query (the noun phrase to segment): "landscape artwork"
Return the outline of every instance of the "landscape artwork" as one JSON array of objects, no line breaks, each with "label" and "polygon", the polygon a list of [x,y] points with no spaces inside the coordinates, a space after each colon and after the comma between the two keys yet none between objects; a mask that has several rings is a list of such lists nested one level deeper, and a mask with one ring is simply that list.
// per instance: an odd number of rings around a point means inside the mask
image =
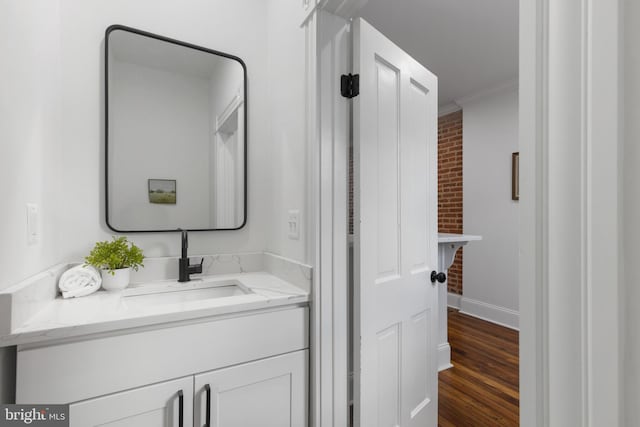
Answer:
[{"label": "landscape artwork", "polygon": [[176,188],[176,180],[160,179],[148,179],[148,186],[149,202],[157,204],[176,204],[177,197]]}]

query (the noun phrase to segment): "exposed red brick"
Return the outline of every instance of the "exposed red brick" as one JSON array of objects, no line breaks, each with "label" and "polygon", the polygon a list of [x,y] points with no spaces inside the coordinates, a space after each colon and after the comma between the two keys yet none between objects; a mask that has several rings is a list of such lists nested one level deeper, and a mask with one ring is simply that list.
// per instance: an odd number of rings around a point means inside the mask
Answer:
[{"label": "exposed red brick", "polygon": [[[462,133],[462,125],[463,115],[461,110],[439,118],[438,127],[438,231],[445,233],[463,233],[463,201],[462,190],[463,186],[462,173],[462,150],[463,146]],[[463,284],[462,270],[463,260],[463,252],[460,248],[456,255],[455,260],[448,272],[448,291],[457,294],[462,294]]]}]

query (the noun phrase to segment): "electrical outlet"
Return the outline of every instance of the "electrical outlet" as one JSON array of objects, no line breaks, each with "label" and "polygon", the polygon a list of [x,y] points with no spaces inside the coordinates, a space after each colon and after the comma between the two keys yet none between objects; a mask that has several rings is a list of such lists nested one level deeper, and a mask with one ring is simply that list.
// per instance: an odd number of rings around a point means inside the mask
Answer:
[{"label": "electrical outlet", "polygon": [[298,210],[290,210],[288,213],[288,235],[289,239],[295,240],[299,240],[300,236],[300,215]]},{"label": "electrical outlet", "polygon": [[27,211],[27,241],[28,245],[34,245],[38,243],[39,239],[39,232],[38,227],[39,217],[38,204],[29,203],[26,205]]}]

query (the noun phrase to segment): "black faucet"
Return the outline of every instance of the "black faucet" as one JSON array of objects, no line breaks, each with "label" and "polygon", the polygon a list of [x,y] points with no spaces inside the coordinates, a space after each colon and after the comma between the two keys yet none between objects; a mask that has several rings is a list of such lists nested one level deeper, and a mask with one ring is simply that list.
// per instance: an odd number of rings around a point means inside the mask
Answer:
[{"label": "black faucet", "polygon": [[202,273],[202,268],[204,259],[202,258],[199,264],[191,265],[189,260],[188,253],[188,237],[187,230],[179,229],[182,234],[182,246],[181,257],[179,260],[179,277],[178,282],[186,282],[190,281],[190,275]]}]

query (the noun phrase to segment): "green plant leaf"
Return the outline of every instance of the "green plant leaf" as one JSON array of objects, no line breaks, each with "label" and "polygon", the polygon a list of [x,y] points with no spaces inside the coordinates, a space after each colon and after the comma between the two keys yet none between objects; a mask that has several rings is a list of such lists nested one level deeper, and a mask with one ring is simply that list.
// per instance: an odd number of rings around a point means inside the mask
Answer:
[{"label": "green plant leaf", "polygon": [[90,265],[98,269],[108,270],[111,274],[115,274],[114,270],[129,267],[136,271],[140,267],[144,267],[143,263],[144,259],[143,251],[133,243],[128,241],[124,236],[120,237],[112,236],[112,241],[105,241],[97,242],[89,254],[85,259],[86,265]]}]

